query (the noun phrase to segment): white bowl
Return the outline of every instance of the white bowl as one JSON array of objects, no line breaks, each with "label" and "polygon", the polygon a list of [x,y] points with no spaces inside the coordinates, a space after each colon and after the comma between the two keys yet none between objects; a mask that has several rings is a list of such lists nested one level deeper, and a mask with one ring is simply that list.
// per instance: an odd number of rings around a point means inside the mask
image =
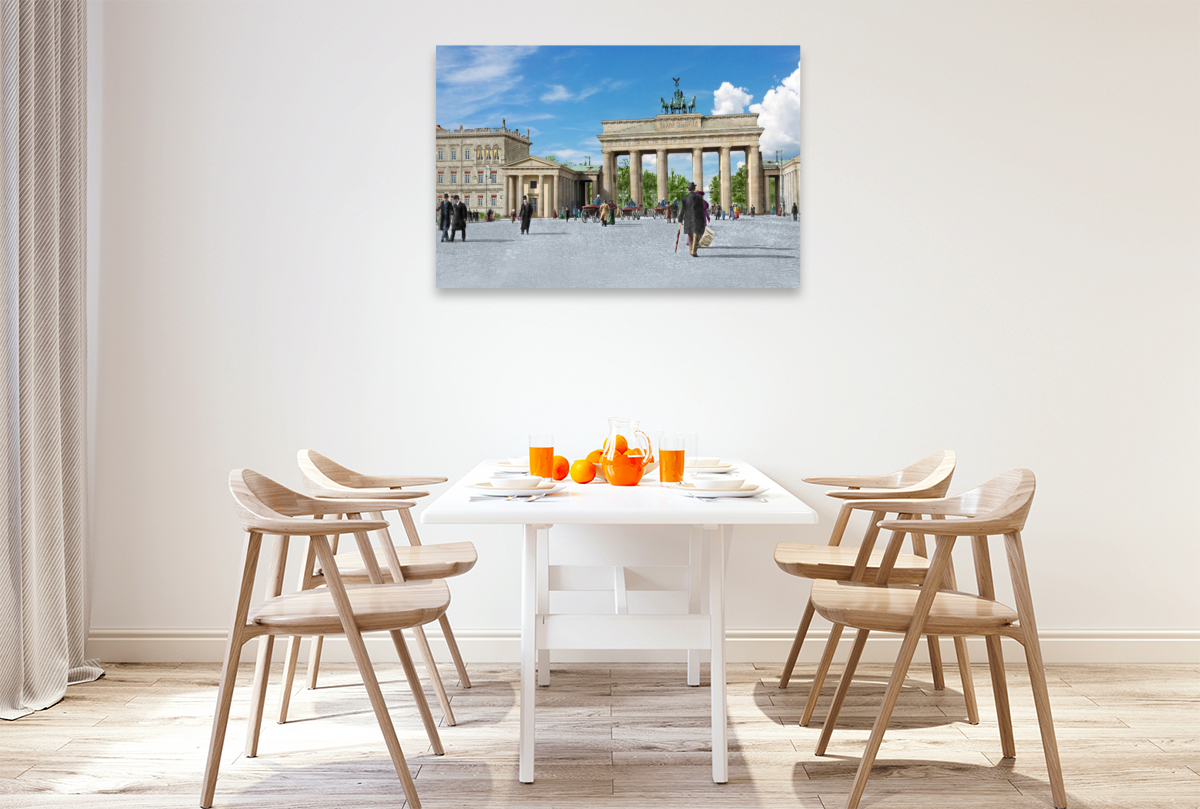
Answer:
[{"label": "white bowl", "polygon": [[497,488],[530,489],[536,488],[544,479],[536,476],[509,476],[500,481],[493,482],[493,487]]},{"label": "white bowl", "polygon": [[695,488],[703,490],[733,490],[740,489],[743,485],[745,479],[739,478],[733,478],[726,476],[719,477],[696,477],[691,482]]},{"label": "white bowl", "polygon": [[509,464],[513,466],[528,466],[529,462],[529,457],[525,456],[523,457],[509,457],[508,460]]}]

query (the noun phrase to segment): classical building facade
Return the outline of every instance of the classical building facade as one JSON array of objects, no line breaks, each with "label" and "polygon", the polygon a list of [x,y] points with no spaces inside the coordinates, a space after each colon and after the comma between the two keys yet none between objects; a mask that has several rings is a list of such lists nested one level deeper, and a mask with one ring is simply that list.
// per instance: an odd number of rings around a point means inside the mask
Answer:
[{"label": "classical building facade", "polygon": [[692,175],[698,188],[704,189],[703,156],[706,151],[719,153],[721,205],[728,210],[732,197],[730,153],[744,152],[748,171],[748,198],[759,212],[765,209],[765,186],[759,139],[764,130],[757,124],[757,113],[705,115],[690,112],[664,114],[648,119],[633,119],[602,121],[602,133],[597,136],[601,143],[603,155],[601,172],[602,196],[616,199],[615,183],[617,158],[628,155],[631,167],[641,167],[643,154],[656,154],[657,189],[642,189],[642,170],[630,170],[630,195],[636,203],[643,204],[666,198],[669,173],[666,169],[670,154],[690,154],[692,163]]},{"label": "classical building facade", "polygon": [[785,215],[790,214],[794,202],[797,207],[797,212],[801,212],[800,199],[800,155],[784,162],[780,169],[780,198]]},{"label": "classical building facade", "polygon": [[508,178],[503,164],[529,157],[531,142],[529,136],[507,128],[503,120],[501,128],[481,128],[448,130],[436,126],[436,196],[439,200],[443,193],[458,194],[463,198],[469,209],[483,212],[490,208],[498,212],[507,212],[518,205],[514,205],[506,190]]},{"label": "classical building facade", "polygon": [[534,156],[527,156],[502,166],[507,177],[506,193],[513,202],[511,207],[519,208],[523,197],[528,197],[534,208],[536,217],[547,218],[554,212],[569,207],[573,209],[587,204],[598,185],[597,177],[599,169],[591,166],[564,164]]}]

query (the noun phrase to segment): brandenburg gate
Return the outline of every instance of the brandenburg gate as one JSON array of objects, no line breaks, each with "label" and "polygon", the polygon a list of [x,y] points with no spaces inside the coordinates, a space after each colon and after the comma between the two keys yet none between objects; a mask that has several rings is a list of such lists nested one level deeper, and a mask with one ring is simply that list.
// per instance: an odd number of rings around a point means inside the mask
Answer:
[{"label": "brandenburg gate", "polygon": [[691,154],[692,174],[698,190],[706,190],[703,175],[703,153],[719,152],[721,207],[728,211],[732,197],[730,152],[745,152],[748,175],[747,200],[760,214],[764,212],[766,199],[762,160],[759,148],[759,139],[764,129],[758,126],[756,113],[707,115],[691,112],[695,103],[685,111],[671,111],[653,118],[602,121],[602,134],[597,136],[602,146],[603,159],[601,175],[602,195],[607,199],[616,199],[616,167],[619,156],[627,155],[630,160],[630,193],[636,204],[646,204],[642,183],[642,155],[655,153],[657,161],[657,187],[654,201],[667,198],[669,173],[666,169],[669,154]]}]

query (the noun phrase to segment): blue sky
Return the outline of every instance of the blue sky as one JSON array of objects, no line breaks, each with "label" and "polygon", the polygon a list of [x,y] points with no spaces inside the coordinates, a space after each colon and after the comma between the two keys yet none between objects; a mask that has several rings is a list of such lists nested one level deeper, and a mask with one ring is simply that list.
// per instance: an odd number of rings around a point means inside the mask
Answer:
[{"label": "blue sky", "polygon": [[[475,47],[437,46],[437,123],[445,128],[499,126],[503,118],[511,129],[530,130],[535,155],[552,154],[575,163],[589,157],[599,166],[601,154],[599,140],[600,120],[653,117],[661,112],[660,97],[669,100],[675,89],[673,78],[680,77],[680,88],[689,102],[695,95],[697,112],[759,112],[764,157],[772,160],[776,149],[782,149],[785,160],[799,154],[800,88],[800,46],[662,46]],[[691,158],[683,154],[670,156],[670,169],[691,178]],[[705,155],[705,179],[716,171],[717,155]],[[645,157],[644,168],[654,170],[654,154]],[[735,152],[734,171],[743,158]]]}]

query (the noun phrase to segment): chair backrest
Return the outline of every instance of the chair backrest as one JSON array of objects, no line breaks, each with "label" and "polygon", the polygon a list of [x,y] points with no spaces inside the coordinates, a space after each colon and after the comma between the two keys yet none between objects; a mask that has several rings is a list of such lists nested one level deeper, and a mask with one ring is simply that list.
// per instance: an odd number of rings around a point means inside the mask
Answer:
[{"label": "chair backrest", "polygon": [[1023,530],[1032,502],[1036,487],[1036,481],[1033,472],[1027,469],[1016,469],[1000,475],[966,492],[946,500],[947,510],[942,513],[949,517],[962,517],[989,524],[997,529],[990,532],[996,534],[1018,532]]},{"label": "chair backrest", "polygon": [[266,531],[265,524],[316,513],[310,498],[294,491],[250,469],[237,469],[230,472],[229,483],[235,502],[237,513],[244,529],[248,531]]},{"label": "chair backrest", "polygon": [[951,450],[943,450],[931,454],[908,466],[893,473],[896,488],[906,488],[920,486],[929,487],[944,483],[948,490],[949,483],[956,466],[956,453]]},{"label": "chair backrest", "polygon": [[316,451],[305,449],[298,452],[297,459],[306,481],[306,486],[312,494],[311,484],[318,484],[328,489],[367,488],[377,486],[372,479],[345,467]]},{"label": "chair backrest", "polygon": [[956,467],[956,454],[951,450],[944,450],[932,454],[909,466],[888,475],[857,478],[831,478],[809,479],[809,482],[817,482],[853,488],[827,492],[828,496],[847,501],[856,501],[883,498],[940,498],[946,495]]}]

